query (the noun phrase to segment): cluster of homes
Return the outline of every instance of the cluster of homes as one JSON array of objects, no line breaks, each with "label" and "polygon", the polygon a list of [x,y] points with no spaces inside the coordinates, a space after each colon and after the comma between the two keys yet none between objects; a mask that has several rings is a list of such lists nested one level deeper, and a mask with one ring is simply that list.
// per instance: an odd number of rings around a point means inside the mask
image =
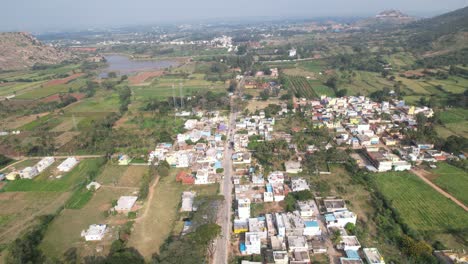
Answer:
[{"label": "cluster of homes", "polygon": [[[33,179],[41,173],[52,165],[55,161],[55,157],[45,157],[38,162],[33,166],[28,166],[23,169],[19,170],[14,170],[5,176],[7,180],[16,180],[17,178],[26,179]],[[68,172],[80,162],[74,157],[70,157],[65,160],[56,168],[58,172]]]},{"label": "cluster of homes", "polygon": [[177,180],[185,184],[209,184],[214,183],[220,178],[223,167],[222,163],[224,148],[223,144],[228,128],[225,117],[221,116],[219,112],[209,112],[205,114],[200,112],[197,119],[189,119],[185,121],[184,127],[187,132],[178,134],[175,143],[159,143],[154,150],[149,153],[149,163],[158,163],[165,160],[171,167],[188,169],[186,171],[180,172],[177,176]]},{"label": "cluster of homes", "polygon": [[345,257],[340,258],[341,264],[362,263],[362,258],[366,258],[371,263],[384,263],[383,259],[376,248],[366,248],[361,251],[361,246],[356,236],[348,235],[345,228],[349,224],[356,225],[357,215],[348,209],[344,200],[333,198],[299,201],[295,206],[296,210],[291,212],[281,212],[266,214],[259,217],[251,217],[252,203],[275,202],[283,201],[288,192],[310,190],[306,179],[295,177],[291,179],[289,185],[285,184],[285,173],[278,171],[269,174],[267,183],[263,183],[263,176],[258,176],[252,173],[250,182],[242,184],[234,182],[237,208],[237,216],[234,221],[233,232],[240,235],[239,251],[243,255],[263,254],[268,263],[280,264],[285,263],[310,263],[310,254],[327,254],[328,250],[323,233],[333,234],[338,229],[341,239],[336,246],[336,250],[342,250]]},{"label": "cluster of homes", "polygon": [[433,145],[422,142],[415,142],[410,146],[403,146],[402,141],[404,137],[402,131],[403,127],[411,127],[416,130],[417,124],[417,114],[422,114],[427,117],[432,117],[434,113],[431,108],[410,106],[406,105],[404,101],[397,101],[377,103],[364,96],[354,96],[335,98],[323,97],[319,100],[310,100],[293,98],[294,111],[302,111],[318,127],[325,127],[334,130],[337,145],[346,145],[356,149],[363,149],[363,160],[356,160],[371,171],[380,172],[393,170],[397,171],[410,170],[412,163],[426,161],[434,162],[446,159],[449,154],[433,149]]}]

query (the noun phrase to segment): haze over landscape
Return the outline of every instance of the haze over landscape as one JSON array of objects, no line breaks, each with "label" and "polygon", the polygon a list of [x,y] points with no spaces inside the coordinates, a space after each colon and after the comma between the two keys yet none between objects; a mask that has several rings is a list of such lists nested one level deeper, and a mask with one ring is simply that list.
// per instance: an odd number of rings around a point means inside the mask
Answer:
[{"label": "haze over landscape", "polygon": [[462,7],[467,4],[467,0],[413,0],[409,1],[401,0],[384,1],[380,0],[331,0],[327,1],[313,0],[287,0],[276,1],[258,0],[254,1],[240,0],[234,2],[211,0],[188,1],[184,0],[165,1],[141,0],[136,1],[118,0],[84,0],[80,1],[62,0],[46,0],[40,1],[19,0],[15,1],[4,1],[1,8],[5,11],[0,18],[0,31],[39,31],[63,29],[82,29],[90,27],[134,25],[139,24],[194,21],[195,20],[210,20],[217,21],[229,18],[237,18],[242,22],[242,18],[257,19],[264,17],[268,18],[303,17],[366,16],[372,15],[386,9],[397,9],[409,14],[423,17],[447,12]]}]

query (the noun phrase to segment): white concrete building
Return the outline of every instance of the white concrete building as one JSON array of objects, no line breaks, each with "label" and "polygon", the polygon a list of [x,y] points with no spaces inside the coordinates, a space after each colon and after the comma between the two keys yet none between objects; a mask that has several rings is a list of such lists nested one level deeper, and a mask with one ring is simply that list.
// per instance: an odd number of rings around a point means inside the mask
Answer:
[{"label": "white concrete building", "polygon": [[261,254],[261,240],[257,233],[247,232],[245,235],[245,241],[246,251],[245,251],[247,255],[257,254]]},{"label": "white concrete building", "polygon": [[81,233],[81,237],[84,237],[86,241],[98,241],[102,240],[105,234],[107,227],[107,225],[103,224],[95,224],[89,226],[88,230],[83,230]]},{"label": "white concrete building", "polygon": [[356,214],[352,212],[347,210],[342,210],[344,211],[336,211],[331,213],[325,214],[325,221],[328,228],[333,227],[343,228],[349,223],[356,224],[357,218]]},{"label": "white concrete building", "polygon": [[35,166],[31,167],[27,167],[20,171],[19,174],[20,178],[25,179],[32,179],[38,175],[39,173],[39,172]]},{"label": "white concrete building", "polygon": [[209,184],[209,179],[208,181],[209,174],[207,170],[198,170],[196,174],[195,184],[198,185]]},{"label": "white concrete building", "polygon": [[117,205],[113,208],[118,212],[127,212],[131,211],[131,210],[138,198],[137,196],[121,196],[117,202]]},{"label": "white concrete building", "polygon": [[182,193],[182,202],[181,211],[184,212],[189,212],[193,211],[193,204],[196,193],[194,192],[187,191]]},{"label": "white concrete building", "polygon": [[34,166],[37,168],[37,169],[39,173],[40,173],[46,169],[55,162],[55,158],[53,157],[46,157],[42,159]]},{"label": "white concrete building", "polygon": [[306,180],[302,178],[298,178],[296,179],[292,179],[291,182],[292,191],[295,192],[307,190],[310,190],[309,186]]},{"label": "white concrete building", "polygon": [[68,157],[67,159],[60,164],[57,168],[58,171],[63,172],[69,172],[72,168],[78,164],[78,160],[74,157]]},{"label": "white concrete building", "polygon": [[246,220],[250,218],[250,207],[251,203],[250,199],[246,198],[244,199],[239,199],[238,202],[238,215],[239,219],[244,220]]},{"label": "white concrete building", "polygon": [[379,252],[377,248],[364,248],[363,250],[365,257],[365,258],[369,264],[385,264],[384,258],[382,256]]},{"label": "white concrete building", "polygon": [[90,183],[86,186],[87,190],[94,190],[94,191],[98,190],[101,186],[102,185],[97,182],[92,182]]}]

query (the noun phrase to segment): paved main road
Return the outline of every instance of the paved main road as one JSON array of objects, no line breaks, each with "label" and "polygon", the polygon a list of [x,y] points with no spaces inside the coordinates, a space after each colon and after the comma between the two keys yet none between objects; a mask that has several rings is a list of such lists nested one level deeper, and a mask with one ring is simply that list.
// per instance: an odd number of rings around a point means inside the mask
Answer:
[{"label": "paved main road", "polygon": [[232,152],[230,147],[230,143],[234,138],[234,133],[236,114],[231,108],[231,112],[229,116],[229,122],[228,126],[229,130],[225,144],[224,159],[224,177],[220,186],[220,190],[224,198],[223,204],[220,207],[218,213],[218,223],[221,227],[221,234],[215,242],[215,250],[213,258],[213,264],[223,264],[228,262],[230,243],[231,224],[232,204],[232,182],[231,178],[233,169],[231,160]]}]

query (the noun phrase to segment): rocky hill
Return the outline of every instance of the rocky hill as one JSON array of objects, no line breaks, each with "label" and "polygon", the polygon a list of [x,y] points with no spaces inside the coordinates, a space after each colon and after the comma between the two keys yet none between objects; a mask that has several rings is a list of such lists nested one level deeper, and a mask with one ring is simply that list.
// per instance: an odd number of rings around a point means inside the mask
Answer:
[{"label": "rocky hill", "polygon": [[417,19],[405,14],[400,11],[396,10],[386,10],[373,17],[358,21],[355,26],[363,28],[378,29],[382,29],[395,27],[403,25],[412,22],[413,22]]},{"label": "rocky hill", "polygon": [[0,70],[17,70],[26,69],[38,64],[56,64],[72,58],[71,53],[43,44],[30,34],[22,32],[10,32],[6,33],[0,33]]}]

